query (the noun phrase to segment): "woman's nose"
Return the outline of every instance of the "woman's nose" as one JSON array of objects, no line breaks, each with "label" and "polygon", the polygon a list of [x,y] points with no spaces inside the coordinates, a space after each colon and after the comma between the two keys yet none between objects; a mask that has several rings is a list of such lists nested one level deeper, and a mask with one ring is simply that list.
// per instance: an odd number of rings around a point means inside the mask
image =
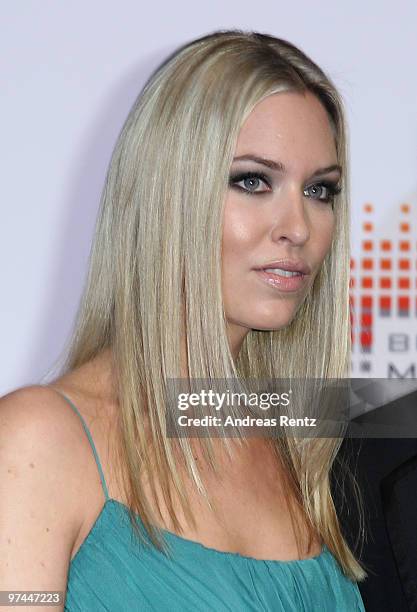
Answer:
[{"label": "woman's nose", "polygon": [[297,245],[301,245],[308,241],[310,234],[309,220],[305,208],[305,198],[302,191],[298,186],[285,190],[285,192],[278,194],[273,203],[272,222],[272,229],[271,236],[274,241],[288,241]]}]

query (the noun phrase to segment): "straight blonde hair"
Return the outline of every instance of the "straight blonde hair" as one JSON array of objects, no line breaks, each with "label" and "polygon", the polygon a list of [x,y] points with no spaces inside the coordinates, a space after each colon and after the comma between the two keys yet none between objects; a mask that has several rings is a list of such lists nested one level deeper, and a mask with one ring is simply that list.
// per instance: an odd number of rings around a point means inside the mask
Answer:
[{"label": "straight blonde hair", "polygon": [[[62,373],[76,369],[110,348],[116,381],[121,446],[118,453],[128,500],[130,518],[137,535],[142,537],[135,515],[139,515],[154,546],[164,549],[153,511],[142,493],[137,474],[148,473],[154,497],[158,482],[173,525],[182,530],[172,500],[176,494],[186,518],[195,525],[178,466],[178,459],[210,505],[189,438],[174,441],[166,436],[166,380],[180,377],[181,337],[186,334],[189,378],[346,378],[350,377],[349,248],[350,223],[347,137],[342,99],[328,76],[301,50],[284,40],[256,32],[221,30],[192,41],[175,51],[150,77],[135,102],[118,137],[107,172],[90,258],[88,277]],[[325,107],[335,138],[338,162],[342,167],[342,192],[335,197],[335,230],[333,242],[311,289],[288,327],[269,332],[250,330],[235,362],[228,343],[221,287],[221,248],[223,211],[232,160],[240,128],[257,103],[273,93],[311,91]],[[305,440],[274,438],[273,447],[285,468],[291,492],[312,532],[319,534],[349,578],[360,581],[367,576],[342,535],[330,490],[330,470],[343,438],[313,438]],[[215,470],[212,441],[209,436],[200,442],[207,463]]]}]

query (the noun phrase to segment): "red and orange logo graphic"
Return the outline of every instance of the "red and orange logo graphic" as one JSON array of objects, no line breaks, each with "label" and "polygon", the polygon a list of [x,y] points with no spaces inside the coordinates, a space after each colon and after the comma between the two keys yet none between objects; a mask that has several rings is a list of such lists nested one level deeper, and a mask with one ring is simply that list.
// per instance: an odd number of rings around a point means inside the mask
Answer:
[{"label": "red and orange logo graphic", "polygon": [[[367,203],[363,205],[363,217],[360,256],[351,258],[350,297],[352,354],[361,356],[355,366],[364,374],[376,375],[372,370],[372,359],[378,336],[385,335],[385,342],[379,344],[379,349],[387,352],[385,357],[390,358],[396,350],[392,350],[392,346],[401,346],[392,339],[403,335],[402,349],[397,352],[413,352],[411,335],[414,331],[417,340],[417,241],[413,239],[411,205],[406,203],[401,204],[398,217],[393,219],[393,224],[387,233],[395,233],[394,237],[390,238],[379,236],[375,229],[373,204]],[[388,376],[389,372],[382,372],[380,376]],[[417,355],[414,348],[414,360]],[[351,375],[359,376],[358,372]],[[409,336],[406,343],[405,336]]]}]

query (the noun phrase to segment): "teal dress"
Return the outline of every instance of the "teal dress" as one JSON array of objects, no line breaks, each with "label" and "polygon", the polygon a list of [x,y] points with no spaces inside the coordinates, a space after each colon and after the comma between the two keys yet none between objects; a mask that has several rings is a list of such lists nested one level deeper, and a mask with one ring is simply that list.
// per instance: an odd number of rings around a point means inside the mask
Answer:
[{"label": "teal dress", "polygon": [[[84,419],[71,401],[63,396],[80,418],[89,440],[96,460],[105,496],[105,503],[95,522],[69,566],[65,604],[64,610],[71,612],[149,612],[247,612],[251,611],[302,612],[348,612],[365,611],[357,584],[345,577],[336,560],[325,545],[320,554],[309,559],[284,561],[258,559],[236,553],[219,551],[165,530],[161,531],[172,552],[169,558],[153,547],[146,546],[137,540],[130,524],[127,506],[109,496],[103,473],[96,449]],[[144,528],[138,514],[137,521]]]}]

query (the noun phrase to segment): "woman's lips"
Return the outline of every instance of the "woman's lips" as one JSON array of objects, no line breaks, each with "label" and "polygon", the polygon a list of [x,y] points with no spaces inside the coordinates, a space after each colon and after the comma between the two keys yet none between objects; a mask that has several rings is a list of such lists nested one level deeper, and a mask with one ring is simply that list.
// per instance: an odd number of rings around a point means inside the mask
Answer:
[{"label": "woman's lips", "polygon": [[301,274],[294,276],[290,277],[286,277],[270,272],[263,270],[255,270],[256,273],[261,280],[272,288],[287,292],[295,292],[299,290],[305,286],[307,279],[309,275],[305,274]]}]

